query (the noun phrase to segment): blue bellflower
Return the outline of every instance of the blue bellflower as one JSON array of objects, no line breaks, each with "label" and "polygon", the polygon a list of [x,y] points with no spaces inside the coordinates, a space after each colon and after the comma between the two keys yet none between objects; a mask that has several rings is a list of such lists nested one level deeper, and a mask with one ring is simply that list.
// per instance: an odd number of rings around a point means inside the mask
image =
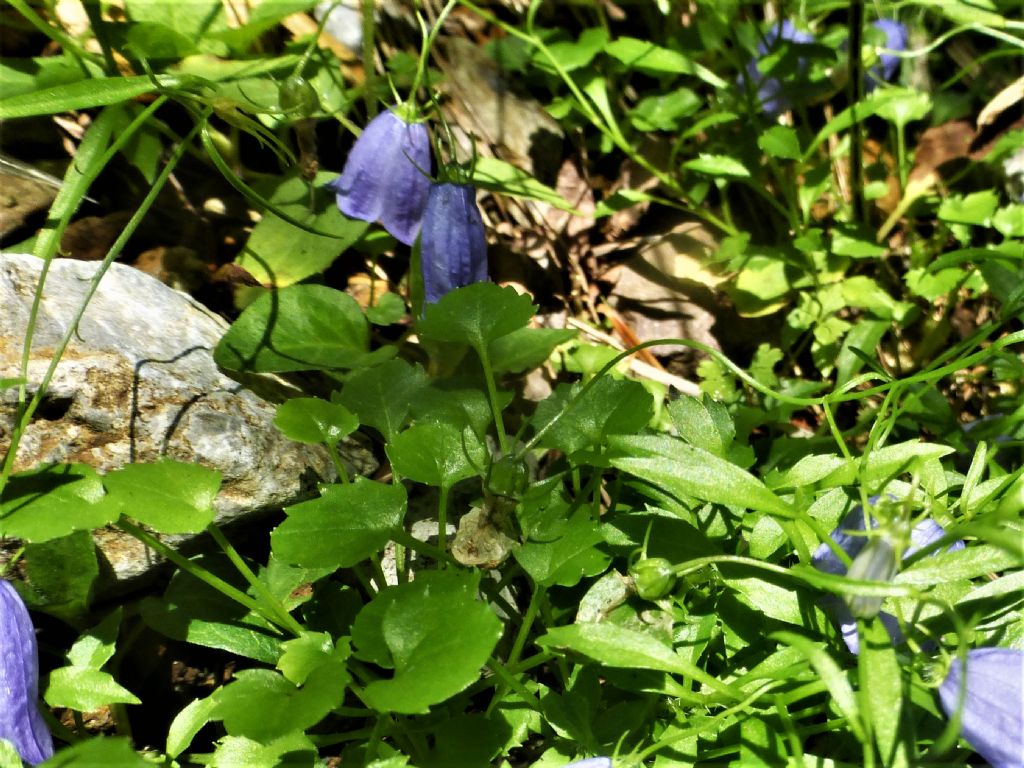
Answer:
[{"label": "blue bellflower", "polygon": [[[993,768],[1019,768],[1024,765],[1024,651],[1001,648],[982,648],[968,651],[966,659],[966,672],[960,658],[953,659],[946,677],[938,689],[941,707],[949,717],[960,711],[960,734]],[[960,710],[961,694],[964,702]]]},{"label": "blue bellflower", "polygon": [[372,222],[379,221],[390,234],[405,245],[412,245],[419,231],[431,183],[429,177],[431,158],[430,142],[426,126],[421,123],[408,123],[396,114],[393,108],[378,115],[367,125],[349,153],[342,175],[325,186],[336,193],[337,204],[342,213],[352,218]]},{"label": "blue bellflower", "polygon": [[[864,93],[870,93],[880,82],[893,80],[898,71],[900,64],[900,58],[890,53],[879,53],[879,61],[872,66],[866,74],[864,82]],[[885,38],[884,48],[891,51],[904,52],[907,48],[909,39],[907,29],[902,23],[888,19],[880,19],[873,22],[872,26],[883,33]]]},{"label": "blue bellflower", "polygon": [[0,579],[0,737],[12,743],[23,761],[31,765],[39,764],[50,758],[54,752],[52,737],[38,708],[38,657],[35,633],[27,608],[13,586],[7,581]]},{"label": "blue bellflower", "polygon": [[425,300],[429,304],[437,301],[451,290],[488,279],[486,240],[482,219],[476,203],[476,191],[471,185],[447,183],[434,183],[430,188],[422,223],[421,253]]},{"label": "blue bellflower", "polygon": [[[784,84],[776,77],[762,73],[756,60],[751,60],[746,67],[748,80],[757,91],[757,100],[767,117],[776,118],[791,107],[798,88],[791,83]],[[767,30],[757,49],[760,59],[780,47],[780,41],[802,44],[815,43],[815,38],[809,33],[798,30],[789,20],[784,20],[781,25],[776,25]],[[797,65],[799,77],[806,73],[807,66],[803,58],[799,58]]]},{"label": "blue bellflower", "polygon": [[[896,573],[891,543],[881,538],[870,539],[860,533],[865,530],[865,517],[862,507],[857,505],[830,535],[834,542],[854,560],[851,566],[851,577],[866,579],[886,580]],[[851,654],[859,654],[859,637],[857,631],[856,616],[868,617],[877,613],[877,605],[856,598],[850,603],[830,595],[821,602],[821,607],[833,618]],[[904,560],[940,540],[946,534],[941,525],[930,519],[923,519],[914,526],[910,534],[910,544],[903,553]],[[847,575],[847,568],[826,543],[821,543],[812,556],[811,563],[818,570],[835,575]],[[904,640],[897,619],[888,613],[882,612],[877,614],[894,642],[898,643]],[[950,552],[965,548],[964,542],[957,540],[946,549]],[[880,497],[874,496],[869,500],[873,505]],[[872,528],[877,527],[877,521],[872,518]]]}]

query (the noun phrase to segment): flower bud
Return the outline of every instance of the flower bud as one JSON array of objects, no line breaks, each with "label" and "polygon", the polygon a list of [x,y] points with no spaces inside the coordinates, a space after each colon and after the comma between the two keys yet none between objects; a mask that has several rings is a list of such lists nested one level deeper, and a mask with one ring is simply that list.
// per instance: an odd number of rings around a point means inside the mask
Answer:
[{"label": "flower bud", "polygon": [[[889,582],[894,578],[897,572],[897,566],[894,548],[887,538],[880,537],[871,539],[852,562],[848,574],[850,579]],[[847,598],[847,604],[852,615],[857,618],[868,619],[878,615],[884,598],[879,596],[863,595],[855,595]]]},{"label": "flower bud", "polygon": [[304,78],[294,74],[286,80],[280,88],[279,95],[280,106],[286,113],[296,113],[302,117],[310,117],[319,107],[319,100],[316,92],[312,85]]},{"label": "flower bud", "polygon": [[637,593],[642,598],[648,600],[656,600],[666,596],[671,591],[675,584],[676,576],[673,565],[666,558],[645,558],[633,564],[630,570],[630,574],[633,578]]}]

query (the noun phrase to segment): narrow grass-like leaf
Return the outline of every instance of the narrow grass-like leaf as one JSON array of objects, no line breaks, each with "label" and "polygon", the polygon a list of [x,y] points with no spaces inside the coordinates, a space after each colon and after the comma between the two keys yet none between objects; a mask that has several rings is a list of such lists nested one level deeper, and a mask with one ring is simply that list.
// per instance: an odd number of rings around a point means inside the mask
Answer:
[{"label": "narrow grass-like leaf", "polygon": [[749,509],[757,509],[787,518],[793,517],[794,513],[787,504],[773,493],[757,478],[728,461],[709,452],[666,436],[637,436],[617,435],[608,438],[612,465],[654,484],[678,497],[692,498]]},{"label": "narrow grass-like leaf", "polygon": [[0,119],[9,119],[39,116],[116,104],[159,90],[184,87],[192,79],[171,75],[159,75],[153,78],[147,76],[96,78],[54,86],[43,90],[19,94],[0,101]]},{"label": "narrow grass-like leaf", "polygon": [[820,644],[801,635],[789,632],[775,632],[770,637],[799,650],[814,668],[832,696],[832,701],[836,708],[847,720],[848,726],[858,739],[863,741],[865,737],[858,701],[848,678],[841,668]]}]

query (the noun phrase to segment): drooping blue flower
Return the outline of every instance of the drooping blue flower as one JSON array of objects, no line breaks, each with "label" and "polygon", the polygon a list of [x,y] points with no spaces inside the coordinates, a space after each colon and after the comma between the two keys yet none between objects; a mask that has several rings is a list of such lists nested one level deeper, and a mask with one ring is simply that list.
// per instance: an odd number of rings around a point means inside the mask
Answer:
[{"label": "drooping blue flower", "polygon": [[[784,83],[775,76],[764,74],[758,66],[758,60],[751,60],[746,67],[748,81],[756,90],[758,103],[768,117],[775,118],[792,106],[800,86],[796,83]],[[767,30],[757,49],[760,59],[777,50],[783,41],[799,44],[815,43],[815,38],[810,33],[798,30],[789,19]],[[807,69],[806,61],[801,57],[797,58],[797,74],[801,80]]]},{"label": "drooping blue flower", "polygon": [[953,659],[946,677],[938,689],[941,707],[949,718],[960,711],[960,734],[994,768],[1019,768],[1024,765],[1024,651],[1001,648],[981,648],[968,651],[966,658],[966,669],[959,658]]},{"label": "drooping blue flower", "polygon": [[370,222],[379,221],[390,234],[405,245],[412,245],[419,231],[431,183],[429,176],[431,160],[429,136],[425,124],[405,121],[392,108],[378,115],[367,125],[349,153],[342,174],[326,186],[336,193],[337,205],[346,216]]},{"label": "drooping blue flower", "polygon": [[606,757],[595,757],[573,762],[563,767],[566,768],[612,768],[612,762],[610,758]]},{"label": "drooping blue flower", "polygon": [[483,222],[476,203],[476,189],[469,185],[444,182],[433,184],[430,188],[422,223],[421,246],[422,270],[426,303],[434,303],[451,290],[488,279],[486,240]]},{"label": "drooping blue flower", "polygon": [[[882,81],[891,81],[898,71],[900,64],[900,58],[892,53],[879,52],[879,60],[866,74],[864,81],[865,94],[871,91]],[[907,48],[909,38],[907,29],[902,23],[888,19],[880,19],[873,22],[872,26],[884,34],[885,40],[883,48],[889,51],[904,52]]]},{"label": "drooping blue flower", "polygon": [[27,609],[14,587],[7,581],[0,579],[0,737],[12,743],[23,760],[30,765],[41,763],[50,758],[54,751],[52,738],[38,708],[38,660],[37,645],[33,626]]},{"label": "drooping blue flower", "polygon": [[[883,580],[895,574],[892,546],[886,539],[875,537],[873,545],[869,547],[869,537],[865,536],[865,515],[862,507],[858,504],[829,536],[852,560],[850,577]],[[894,643],[902,642],[903,638],[897,618],[885,612],[877,613],[878,598],[843,600],[830,595],[819,603],[839,628],[844,641],[852,654],[859,654],[859,641],[856,618],[878,615]],[[922,519],[911,529],[909,546],[902,552],[904,560],[940,540],[946,534],[941,525],[930,519]],[[825,542],[813,552],[811,562],[816,569],[834,575],[847,575],[847,567]],[[956,541],[947,548],[947,553],[965,548],[964,541]],[[875,495],[868,500],[872,504],[877,503],[880,497]],[[872,517],[872,528],[878,528],[878,521]]]}]

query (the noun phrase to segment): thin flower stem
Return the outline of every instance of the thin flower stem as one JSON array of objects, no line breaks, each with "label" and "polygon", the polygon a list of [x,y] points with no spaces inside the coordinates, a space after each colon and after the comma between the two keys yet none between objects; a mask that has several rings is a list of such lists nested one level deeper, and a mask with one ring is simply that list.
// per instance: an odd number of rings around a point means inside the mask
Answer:
[{"label": "thin flower stem", "polygon": [[339,479],[343,485],[348,485],[350,481],[347,470],[335,444],[329,441],[324,443],[337,472]]},{"label": "thin flower stem", "polygon": [[509,688],[515,691],[518,696],[534,711],[541,712],[542,708],[539,701],[534,695],[530,693],[515,675],[508,671],[502,663],[491,656],[486,665]]},{"label": "thin flower stem", "polygon": [[540,585],[535,585],[526,611],[524,615],[512,647],[508,655],[508,666],[515,665],[519,660],[528,638],[534,622],[539,612],[540,603],[546,593],[546,589]]},{"label": "thin flower stem", "polygon": [[402,529],[396,528],[390,534],[392,540],[403,545],[410,550],[428,555],[436,560],[446,562],[453,565],[457,563],[447,552],[437,547],[426,542],[421,541]]},{"label": "thin flower stem", "polygon": [[508,441],[497,395],[497,390],[486,344],[480,344],[475,346],[476,351],[481,361],[488,393],[489,400],[496,428],[499,446],[503,456],[509,454]]},{"label": "thin flower stem", "polygon": [[[447,510],[448,504],[449,486],[445,484],[440,487],[438,506],[438,547],[441,552],[447,552]],[[444,567],[444,561],[438,559],[437,566],[439,569]]]},{"label": "thin flower stem", "polygon": [[[56,226],[46,229],[39,237],[34,252],[43,262],[27,326],[20,368],[21,383],[18,388],[19,412],[0,474],[0,493],[4,488],[12,470],[20,439],[42,399],[67,346],[76,333],[82,317],[104,274],[146,215],[197,130],[197,125],[176,149],[116,241],[111,246],[92,279],[81,304],[67,331],[55,348],[50,362],[33,397],[26,403],[29,364],[35,327],[38,320],[45,282],[50,264],[58,249],[61,237],[78,205],[92,183],[107,164],[159,106],[166,102],[167,97],[161,96],[140,113],[97,160],[86,159],[84,172],[73,163],[68,175],[71,180],[65,196],[63,187],[51,208],[51,213],[61,212]],[[98,144],[90,152],[100,152],[112,130],[115,112],[105,110],[97,120],[99,133],[95,140]]]},{"label": "thin flower stem", "polygon": [[297,637],[301,636],[305,630],[299,623],[270,592],[265,585],[248,566],[231,543],[214,522],[207,527],[207,531],[243,577],[250,585],[257,595],[257,599],[262,603],[265,612],[270,612],[277,616],[277,623],[281,626],[286,628]]},{"label": "thin flower stem", "polygon": [[185,572],[201,581],[254,613],[258,614],[277,626],[279,621],[272,615],[267,615],[262,605],[257,601],[203,568],[197,566],[185,557],[127,518],[123,516],[115,523],[118,527],[150,548]]}]

